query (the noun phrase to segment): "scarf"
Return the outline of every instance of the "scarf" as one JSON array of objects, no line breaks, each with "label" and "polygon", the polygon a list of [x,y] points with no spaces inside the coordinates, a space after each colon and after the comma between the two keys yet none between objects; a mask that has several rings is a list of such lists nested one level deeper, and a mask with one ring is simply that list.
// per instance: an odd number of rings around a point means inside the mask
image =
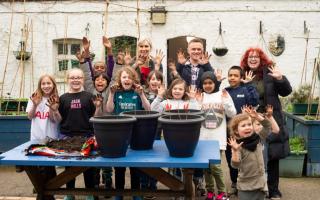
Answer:
[{"label": "scarf", "polygon": [[257,146],[257,145],[260,141],[260,136],[258,134],[254,133],[251,136],[244,138],[239,139],[238,138],[237,143],[239,143],[243,142],[242,147],[252,152],[256,150]]}]

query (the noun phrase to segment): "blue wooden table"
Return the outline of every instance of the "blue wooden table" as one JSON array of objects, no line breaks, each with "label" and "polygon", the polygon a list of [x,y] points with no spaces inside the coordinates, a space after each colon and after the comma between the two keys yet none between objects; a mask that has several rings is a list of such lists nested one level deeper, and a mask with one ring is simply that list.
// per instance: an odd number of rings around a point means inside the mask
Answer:
[{"label": "blue wooden table", "polygon": [[[155,141],[152,150],[136,151],[129,149],[126,157],[120,158],[108,158],[98,157],[85,159],[73,158],[55,158],[40,156],[26,156],[24,151],[28,146],[35,142],[28,142],[0,155],[0,165],[18,165],[22,166],[28,175],[36,190],[38,195],[72,194],[79,195],[100,195],[104,196],[117,195],[142,195],[165,196],[184,196],[188,199],[195,199],[195,194],[192,179],[194,168],[208,168],[210,164],[220,164],[220,156],[219,145],[217,141],[199,141],[193,157],[185,158],[178,158],[170,157],[164,141]],[[170,189],[166,190],[148,191],[117,190],[91,189],[80,188],[72,189],[66,189],[60,188],[70,180],[76,177],[91,167],[107,167],[105,166],[118,167],[136,167],[150,176],[153,177]],[[37,171],[39,166],[69,166],[71,167],[49,180],[44,181]],[[183,182],[182,182],[161,168],[182,168],[183,174]]]}]

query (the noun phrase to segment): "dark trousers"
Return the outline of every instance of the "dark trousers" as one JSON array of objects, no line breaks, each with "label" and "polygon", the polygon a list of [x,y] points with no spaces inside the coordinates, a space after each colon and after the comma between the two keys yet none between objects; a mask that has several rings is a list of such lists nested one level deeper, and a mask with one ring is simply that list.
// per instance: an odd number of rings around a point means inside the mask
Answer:
[{"label": "dark trousers", "polygon": [[[124,189],[125,183],[125,174],[126,168],[124,167],[115,167],[115,185],[116,189]],[[130,171],[131,189],[140,189],[140,177],[139,170],[136,168],[134,168],[130,167]]]},{"label": "dark trousers", "polygon": [[[94,188],[95,184],[96,169],[94,168],[89,168],[89,169],[84,172],[83,171],[84,178],[85,188]],[[66,184],[66,188],[75,188],[75,179],[73,179]],[[70,168],[71,167],[66,167],[66,169]]]},{"label": "dark trousers", "polygon": [[281,194],[279,190],[279,160],[270,160],[269,159],[267,168],[268,176],[267,182],[268,184],[269,196],[271,197],[275,195],[280,195],[281,197]]},{"label": "dark trousers", "polygon": [[230,178],[232,182],[233,183],[237,183],[238,171],[238,169],[234,169],[231,165],[231,159],[232,155],[231,146],[229,145],[227,145],[226,149],[225,154],[229,169],[230,174]]}]

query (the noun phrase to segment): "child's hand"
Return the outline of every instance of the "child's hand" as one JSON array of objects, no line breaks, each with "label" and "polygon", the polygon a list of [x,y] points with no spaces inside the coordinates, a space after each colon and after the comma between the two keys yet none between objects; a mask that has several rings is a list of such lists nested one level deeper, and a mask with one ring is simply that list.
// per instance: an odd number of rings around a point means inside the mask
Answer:
[{"label": "child's hand", "polygon": [[31,95],[31,97],[30,98],[34,105],[34,106],[38,106],[40,104],[41,100],[40,96],[35,92]]},{"label": "child's hand", "polygon": [[177,53],[177,55],[178,63],[183,64],[185,64],[187,60],[184,53],[182,49],[180,48]]},{"label": "child's hand", "polygon": [[216,69],[214,72],[215,75],[217,79],[217,81],[221,82],[225,79],[227,78],[225,77],[223,77],[222,74],[222,70],[220,69]]},{"label": "child's hand", "polygon": [[130,54],[130,50],[126,48],[125,51],[124,62],[125,66],[129,66],[131,64],[132,60],[132,58]]},{"label": "child's hand", "polygon": [[101,94],[97,94],[92,98],[94,99],[92,99],[94,104],[96,108],[100,108],[102,106],[103,102],[103,96]]},{"label": "child's hand", "polygon": [[272,117],[273,115],[273,106],[268,104],[266,107],[266,113],[265,113],[268,118]]},{"label": "child's hand", "polygon": [[146,57],[142,55],[139,55],[138,59],[136,61],[136,66],[140,66],[144,64],[146,61]]},{"label": "child's hand", "polygon": [[83,47],[84,51],[88,53],[89,55],[90,42],[91,41],[86,38],[87,37],[83,37],[82,42]]},{"label": "child's hand", "polygon": [[236,140],[237,139],[235,139],[232,137],[231,136],[228,140],[228,146],[229,144],[234,151],[239,151],[240,150],[243,143],[242,141],[239,145]]},{"label": "child's hand", "polygon": [[200,89],[199,88],[196,92],[196,93],[195,97],[198,102],[201,103],[203,102],[203,97],[204,95]]},{"label": "child's hand", "polygon": [[119,90],[119,85],[117,83],[113,84],[110,88],[110,92],[111,94],[115,94],[116,91]]},{"label": "child's hand", "polygon": [[208,54],[208,52],[205,52],[202,56],[199,62],[199,64],[203,65],[209,63],[210,58],[212,55],[213,54]]},{"label": "child's hand", "polygon": [[245,79],[241,79],[241,82],[244,83],[248,83],[252,81],[255,77],[255,75],[253,75],[253,71],[251,69],[250,71],[245,73]]},{"label": "child's hand", "polygon": [[282,75],[278,67],[274,64],[272,66],[268,67],[268,68],[270,72],[270,73],[267,74],[278,80],[281,80],[282,79]]},{"label": "child's hand", "polygon": [[108,49],[112,49],[112,45],[108,38],[105,36],[103,36],[102,39],[104,47]]},{"label": "child's hand", "polygon": [[84,61],[87,56],[85,52],[86,51],[82,51],[80,54],[80,51],[77,51],[75,56],[76,56],[79,61],[80,62],[84,62]]},{"label": "child's hand", "polygon": [[229,96],[228,92],[224,89],[223,89],[221,94],[221,98],[224,99],[228,99],[229,97]]},{"label": "child's hand", "polygon": [[171,62],[168,64],[169,71],[170,70],[172,72],[177,71],[175,63]]},{"label": "child's hand", "polygon": [[133,83],[135,84],[133,84],[134,88],[134,91],[140,95],[143,93],[143,87],[141,85]]},{"label": "child's hand", "polygon": [[189,92],[186,92],[186,93],[189,97],[191,99],[195,99],[196,97],[197,89],[194,87],[189,86]]},{"label": "child's hand", "polygon": [[55,95],[51,95],[53,96],[50,96],[46,104],[52,111],[57,111],[59,107],[59,97]]},{"label": "child's hand", "polygon": [[165,94],[166,90],[164,85],[162,83],[159,87],[158,85],[158,94],[157,95],[161,98],[163,98]]},{"label": "child's hand", "polygon": [[[155,63],[155,65],[159,66],[159,69],[161,64],[161,63],[164,57],[164,55],[161,49],[156,49],[156,55],[157,56],[153,57],[152,58]],[[158,68],[157,70],[159,70]]]}]

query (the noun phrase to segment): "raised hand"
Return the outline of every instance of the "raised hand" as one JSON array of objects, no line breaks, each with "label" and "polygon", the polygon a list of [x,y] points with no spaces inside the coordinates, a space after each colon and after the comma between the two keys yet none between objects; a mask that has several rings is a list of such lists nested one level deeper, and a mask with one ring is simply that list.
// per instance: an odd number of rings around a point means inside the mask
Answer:
[{"label": "raised hand", "polygon": [[99,93],[95,95],[92,100],[93,100],[93,102],[96,108],[100,108],[102,106],[103,102],[103,96]]},{"label": "raised hand", "polygon": [[269,118],[273,116],[273,106],[268,104],[266,107],[266,116]]},{"label": "raised hand", "polygon": [[156,49],[156,53],[155,57],[152,57],[152,58],[155,63],[155,65],[159,65],[159,67],[161,63],[164,57],[165,57],[162,50],[160,49]]},{"label": "raised hand", "polygon": [[140,95],[143,93],[143,87],[140,85],[135,83],[133,84],[134,88],[134,91]]},{"label": "raised hand", "polygon": [[80,51],[77,51],[75,56],[76,56],[79,61],[80,62],[84,62],[85,58],[87,58],[87,55],[85,51],[82,51],[80,54]]},{"label": "raised hand", "polygon": [[177,71],[175,63],[171,62],[169,64],[168,62],[168,67],[171,72]]},{"label": "raised hand", "polygon": [[234,151],[239,151],[240,150],[243,143],[242,141],[239,145],[237,142],[235,138],[231,137],[228,139],[228,146],[229,144]]},{"label": "raised hand", "polygon": [[116,83],[111,86],[110,87],[110,93],[112,94],[116,94],[114,93],[120,89],[120,88],[118,84]]},{"label": "raised hand", "polygon": [[132,62],[132,58],[130,52],[130,50],[126,48],[125,51],[124,62],[125,66],[129,66]]},{"label": "raised hand", "polygon": [[136,62],[135,64],[138,68],[138,66],[142,66],[146,61],[146,57],[142,55],[139,55],[138,59],[136,59]]},{"label": "raised hand", "polygon": [[190,99],[195,99],[196,97],[197,89],[194,87],[189,86],[189,92],[186,92],[186,93]]},{"label": "raised hand", "polygon": [[225,77],[223,77],[222,74],[222,70],[220,69],[216,69],[214,72],[215,75],[217,79],[217,81],[221,82],[222,81],[227,78]]},{"label": "raised hand", "polygon": [[30,98],[34,105],[34,106],[38,106],[39,105],[41,101],[41,98],[35,91],[31,96]]},{"label": "raised hand", "polygon": [[177,59],[179,64],[185,64],[187,60],[184,53],[182,49],[180,48],[177,53]]},{"label": "raised hand", "polygon": [[196,92],[195,99],[200,103],[204,102],[203,101],[203,97],[204,95],[200,89],[199,88]]},{"label": "raised hand", "polygon": [[229,93],[224,89],[223,88],[221,95],[222,99],[228,99],[229,97]]},{"label": "raised hand", "polygon": [[277,80],[282,80],[282,74],[277,66],[275,65],[276,64],[272,65],[269,67],[268,68],[270,72],[270,73],[267,74],[269,75],[276,79]]},{"label": "raised hand", "polygon": [[159,86],[158,87],[158,96],[162,98],[163,98],[166,92],[165,86],[162,84]]},{"label": "raised hand", "polygon": [[253,75],[253,71],[251,69],[250,71],[245,73],[245,79],[241,79],[241,82],[244,83],[248,83],[252,81],[255,77],[255,75]]},{"label": "raised hand", "polygon": [[86,38],[87,37],[83,37],[82,42],[83,47],[84,51],[88,53],[89,55],[90,42],[91,41]]},{"label": "raised hand", "polygon": [[108,38],[105,36],[103,36],[102,39],[103,44],[105,48],[110,49],[112,48],[112,45]]},{"label": "raised hand", "polygon": [[202,56],[199,62],[199,64],[203,65],[209,63],[210,58],[212,55],[213,54],[208,54],[208,52],[205,52]]},{"label": "raised hand", "polygon": [[59,107],[59,97],[55,95],[52,95],[52,97],[51,95],[47,101],[46,105],[53,111],[57,111]]}]

